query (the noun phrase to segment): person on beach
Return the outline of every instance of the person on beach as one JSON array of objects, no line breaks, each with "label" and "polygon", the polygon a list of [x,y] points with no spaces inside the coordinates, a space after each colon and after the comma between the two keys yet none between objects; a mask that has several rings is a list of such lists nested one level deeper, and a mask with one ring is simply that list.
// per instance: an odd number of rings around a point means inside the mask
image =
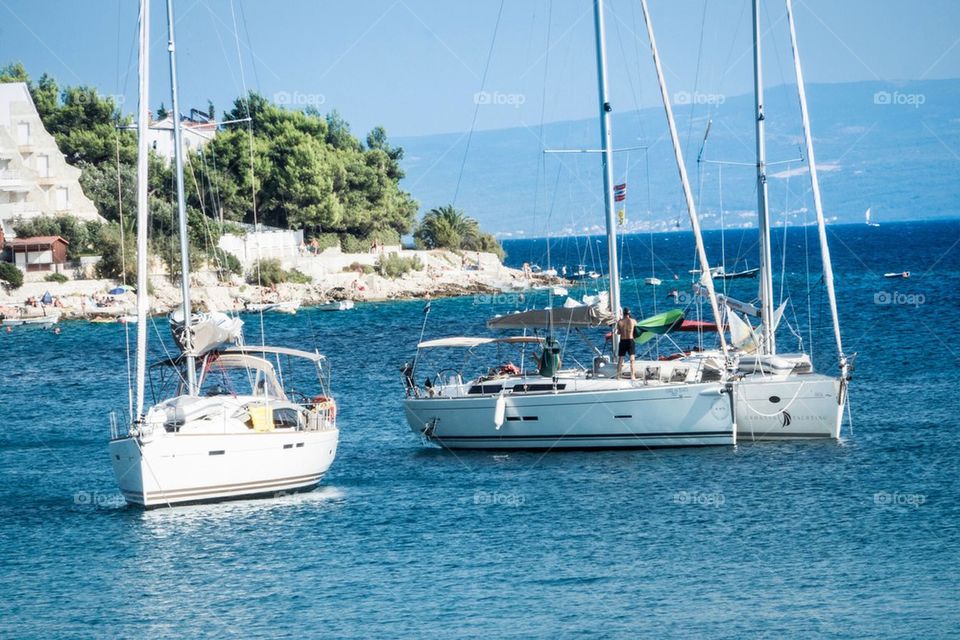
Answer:
[{"label": "person on beach", "polygon": [[628,308],[623,308],[623,317],[617,322],[616,329],[619,339],[618,356],[616,372],[619,378],[623,361],[625,355],[629,354],[630,360],[630,379],[635,381],[635,341],[634,336],[637,323],[632,317]]}]

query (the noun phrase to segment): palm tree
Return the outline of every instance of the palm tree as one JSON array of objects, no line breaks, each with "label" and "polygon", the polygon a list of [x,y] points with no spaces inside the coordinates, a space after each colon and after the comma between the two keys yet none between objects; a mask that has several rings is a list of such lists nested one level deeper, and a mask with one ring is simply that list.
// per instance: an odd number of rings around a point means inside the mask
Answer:
[{"label": "palm tree", "polygon": [[431,210],[425,214],[414,236],[419,243],[428,248],[444,248],[454,250],[464,249],[469,250],[480,250],[482,244],[480,228],[478,223],[475,219],[468,217],[461,211],[449,204]]}]

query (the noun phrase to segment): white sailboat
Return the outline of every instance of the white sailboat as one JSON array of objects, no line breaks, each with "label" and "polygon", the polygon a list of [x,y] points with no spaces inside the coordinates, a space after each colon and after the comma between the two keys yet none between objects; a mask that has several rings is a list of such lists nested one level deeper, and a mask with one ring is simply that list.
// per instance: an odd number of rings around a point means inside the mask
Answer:
[{"label": "white sailboat", "polygon": [[[320,354],[279,347],[246,347],[241,344],[241,321],[221,314],[191,314],[189,268],[183,188],[182,144],[179,117],[174,117],[175,153],[182,268],[183,309],[171,318],[171,327],[183,353],[156,365],[162,380],[174,381],[175,393],[145,410],[145,393],[148,298],[147,261],[147,167],[149,0],[140,0],[137,219],[137,319],[136,386],[130,409],[131,423],[123,434],[114,422],[109,454],[119,488],[128,503],[151,507],[275,495],[314,488],[334,461],[339,435],[336,425],[336,404],[327,392],[324,359]],[[167,0],[167,11],[173,114],[179,114],[172,0]],[[319,379],[319,394],[311,396],[291,388],[306,379],[293,373],[292,361],[306,363]]]},{"label": "white sailboat", "polygon": [[344,300],[333,300],[315,306],[315,309],[319,311],[347,311],[353,309],[356,303],[352,300],[346,299]]},{"label": "white sailboat", "polygon": [[[456,337],[420,342],[417,350],[441,348],[473,349],[488,344],[535,344],[541,349],[536,368],[525,370],[509,363],[493,368],[487,374],[465,381],[460,371],[445,370],[421,386],[415,381],[417,360],[403,368],[406,389],[405,414],[411,430],[431,442],[450,449],[517,449],[598,448],[730,445],[736,442],[729,386],[723,378],[723,371],[708,363],[658,362],[642,368],[639,380],[624,379],[607,356],[596,356],[592,368],[562,368],[559,342],[552,335],[554,327],[607,328],[619,318],[620,289],[613,187],[612,137],[607,86],[603,1],[594,0],[603,182],[609,270],[609,305],[593,304],[523,312],[490,320],[488,327],[501,329],[548,330],[545,337],[527,335],[504,338]],[[712,292],[712,280],[698,233],[698,252]],[[693,226],[700,229],[691,200],[687,199]],[[685,176],[680,155],[677,164]],[[614,331],[614,353],[618,340]],[[583,266],[573,277],[581,276]]]},{"label": "white sailboat", "polygon": [[[774,305],[770,223],[768,207],[765,137],[765,122],[760,39],[760,0],[752,0],[758,208],[760,233],[760,308],[726,297],[720,297],[727,310],[727,320],[734,346],[742,350],[734,354],[737,363],[734,383],[735,415],[739,438],[762,440],[839,438],[842,423],[851,366],[843,350],[838,316],[831,258],[827,238],[804,84],[798,50],[791,0],[786,0],[787,13],[810,178],[816,214],[824,282],[828,299],[839,361],[839,377],[817,373],[807,353],[777,353],[776,330],[786,302],[777,310]],[[719,361],[720,354],[700,353],[685,360],[692,363],[705,358]],[[757,332],[750,323],[749,317],[760,318],[760,326]]]},{"label": "white sailboat", "polygon": [[296,314],[302,304],[302,300],[298,300],[283,301],[264,303],[260,303],[248,302],[244,304],[244,311],[257,313],[266,312],[275,312],[291,314]]},{"label": "white sailboat", "polygon": [[48,312],[44,311],[44,315],[19,315],[16,317],[4,317],[0,314],[0,326],[5,327],[34,328],[49,329],[59,322],[61,315],[59,311]]},{"label": "white sailboat", "polygon": [[872,221],[871,213],[871,209],[872,208],[868,207],[865,212],[865,225],[872,227],[879,227],[880,225],[879,223]]}]

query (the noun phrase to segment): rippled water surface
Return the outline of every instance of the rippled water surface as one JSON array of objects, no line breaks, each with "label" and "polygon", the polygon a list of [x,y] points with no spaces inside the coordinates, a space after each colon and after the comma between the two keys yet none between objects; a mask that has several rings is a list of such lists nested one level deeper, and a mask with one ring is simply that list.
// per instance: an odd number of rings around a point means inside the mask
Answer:
[{"label": "rippled water surface", "polygon": [[[399,366],[410,357],[424,318],[421,302],[364,304],[345,314],[302,311],[294,317],[266,316],[266,332],[271,343],[319,349],[332,360],[342,435],[338,458],[319,491],[289,497],[145,512],[122,505],[107,457],[108,412],[126,407],[126,354],[122,326],[65,322],[61,336],[42,331],[1,334],[0,407],[0,634],[7,636],[240,636],[254,635],[476,637],[586,636],[829,637],[945,637],[957,634],[960,560],[957,389],[959,349],[953,335],[960,322],[960,223],[838,228],[834,244],[847,351],[860,353],[852,391],[853,430],[845,429],[843,443],[741,443],[734,448],[591,452],[449,453],[425,446],[409,431],[402,417]],[[651,274],[648,236],[629,237],[624,252],[627,300],[647,312],[672,308],[665,295],[675,272],[685,282],[694,255],[688,234],[656,236],[655,274],[666,282],[656,294],[636,281]],[[544,300],[509,295],[434,301],[426,336],[481,332],[487,317]],[[797,316],[824,309],[816,260],[808,287],[804,254],[795,250],[786,266],[788,289]],[[814,342],[817,366],[828,371],[833,363],[827,323],[796,319],[797,333]],[[582,240],[553,243],[548,260],[556,266],[590,260]],[[508,243],[511,263],[548,261],[544,242]],[[728,255],[755,254],[749,234],[726,239]],[[913,271],[910,280],[884,280],[883,271]],[[750,297],[754,281],[733,283],[738,297]],[[570,358],[587,353],[579,340],[570,340]],[[801,230],[787,242],[802,247]]]}]

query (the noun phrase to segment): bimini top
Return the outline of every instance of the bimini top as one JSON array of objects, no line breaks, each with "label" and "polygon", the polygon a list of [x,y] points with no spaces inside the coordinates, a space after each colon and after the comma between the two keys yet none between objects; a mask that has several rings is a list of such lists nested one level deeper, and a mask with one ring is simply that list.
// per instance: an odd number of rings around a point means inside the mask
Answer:
[{"label": "bimini top", "polygon": [[487,322],[487,327],[491,329],[542,329],[551,325],[559,327],[599,327],[611,324],[613,319],[610,314],[594,305],[582,305],[582,306],[547,309],[536,309],[495,317]]},{"label": "bimini top", "polygon": [[542,343],[545,339],[535,336],[512,336],[514,337],[494,338],[462,337],[450,337],[431,340],[422,342],[418,344],[418,348],[471,348],[482,345],[496,343],[505,343],[509,344],[520,343]]},{"label": "bimini top", "polygon": [[[305,359],[317,363],[325,360],[325,356],[317,353],[313,353],[291,348],[268,346],[235,346],[216,352],[221,355],[243,355],[257,357],[264,360],[267,355],[283,355]],[[176,366],[180,364],[184,361],[186,356],[183,354],[157,362],[152,366]],[[198,361],[198,367],[201,363],[202,359]]]},{"label": "bimini top", "polygon": [[220,353],[229,354],[264,355],[268,354],[275,355],[283,355],[305,359],[314,362],[319,362],[325,360],[325,356],[315,352],[308,352],[296,349],[284,347],[264,346],[235,346],[224,350]]}]

